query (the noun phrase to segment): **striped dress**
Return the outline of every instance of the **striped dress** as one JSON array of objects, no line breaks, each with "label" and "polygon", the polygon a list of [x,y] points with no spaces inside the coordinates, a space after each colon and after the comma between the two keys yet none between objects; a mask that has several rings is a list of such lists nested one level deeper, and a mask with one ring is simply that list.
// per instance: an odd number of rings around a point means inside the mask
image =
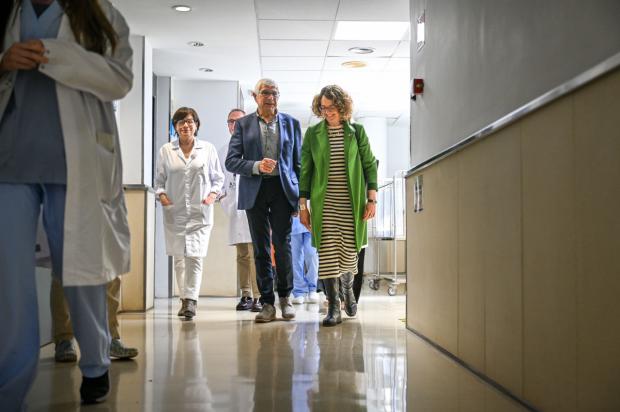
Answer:
[{"label": "striped dress", "polygon": [[355,243],[355,229],[351,201],[347,181],[344,148],[344,133],[342,125],[334,128],[328,126],[328,134],[330,145],[330,161],[327,188],[323,208],[323,219],[321,240],[318,252],[319,256],[319,279],[338,277],[345,272],[357,273],[357,253]]}]

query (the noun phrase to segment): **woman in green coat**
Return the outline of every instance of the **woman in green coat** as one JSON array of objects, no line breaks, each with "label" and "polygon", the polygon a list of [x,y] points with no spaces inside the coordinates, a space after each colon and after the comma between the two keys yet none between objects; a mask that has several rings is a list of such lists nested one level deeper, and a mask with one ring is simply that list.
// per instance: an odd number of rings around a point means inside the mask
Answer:
[{"label": "woman in green coat", "polygon": [[357,306],[352,288],[353,277],[357,272],[357,257],[360,250],[367,242],[367,221],[375,216],[377,188],[377,165],[362,125],[350,123],[352,111],[352,99],[340,86],[332,85],[324,87],[313,99],[312,111],[325,120],[307,129],[302,146],[302,162],[299,186],[300,192],[300,220],[312,233],[313,244],[319,252],[319,279],[323,280],[329,304],[328,313],[323,322],[323,326],[333,326],[341,322],[338,278],[342,282],[346,313],[350,316],[356,316]]}]

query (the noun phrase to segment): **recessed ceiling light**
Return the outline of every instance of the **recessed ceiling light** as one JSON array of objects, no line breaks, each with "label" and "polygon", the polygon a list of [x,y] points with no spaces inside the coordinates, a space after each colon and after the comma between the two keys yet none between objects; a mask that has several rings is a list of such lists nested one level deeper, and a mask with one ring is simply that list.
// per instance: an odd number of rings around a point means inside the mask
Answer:
[{"label": "recessed ceiling light", "polygon": [[402,40],[409,28],[409,22],[374,22],[352,21],[338,21],[334,40]]},{"label": "recessed ceiling light", "polygon": [[172,9],[179,12],[189,12],[193,9],[189,6],[185,5],[174,5],[176,6],[172,6]]},{"label": "recessed ceiling light", "polygon": [[199,41],[191,41],[187,43],[189,46],[198,47],[203,47],[204,45],[205,44]]},{"label": "recessed ceiling light", "polygon": [[214,70],[210,68],[204,67],[200,68],[197,70],[204,72],[213,72]]},{"label": "recessed ceiling light", "polygon": [[346,68],[362,68],[367,66],[367,63],[362,61],[348,61],[341,63],[341,65]]},{"label": "recessed ceiling light", "polygon": [[348,49],[349,52],[357,54],[370,54],[374,52],[375,50],[374,48],[370,47],[353,47]]}]

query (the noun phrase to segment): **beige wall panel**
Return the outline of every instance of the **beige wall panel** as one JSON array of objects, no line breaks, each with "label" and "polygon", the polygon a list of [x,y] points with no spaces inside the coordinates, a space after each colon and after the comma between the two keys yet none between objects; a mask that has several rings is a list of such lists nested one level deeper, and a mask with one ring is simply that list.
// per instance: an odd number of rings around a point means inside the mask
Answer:
[{"label": "beige wall panel", "polygon": [[407,272],[406,276],[407,280],[406,299],[406,323],[408,328],[413,328],[411,321],[413,318],[413,288],[411,287],[414,275],[413,271],[414,261],[414,255],[412,245],[416,230],[413,225],[414,217],[413,209],[414,203],[414,177],[412,176],[405,179],[406,201],[406,209],[405,207],[407,225],[406,226],[406,268]]},{"label": "beige wall panel", "polygon": [[575,123],[577,208],[578,242],[577,282],[578,288],[578,366],[578,410],[583,411],[620,411],[620,303],[620,240],[620,70],[575,93]]},{"label": "beige wall panel", "polygon": [[[500,131],[492,138],[483,141],[460,154],[459,177],[460,190],[459,209],[459,246],[464,249],[459,252],[459,274],[464,277],[458,286],[464,288],[460,296],[463,322],[475,325],[479,322],[480,308],[472,299],[479,299],[484,293],[484,325],[485,371],[491,378],[500,382],[517,395],[522,394],[522,327],[521,222],[520,129],[513,126]],[[463,342],[464,352],[479,357],[472,346],[479,343],[471,336]],[[483,282],[482,291],[479,285],[482,278]]]},{"label": "beige wall panel", "polygon": [[145,218],[145,194],[144,190],[126,190],[125,195],[128,212],[128,220],[131,239],[130,243],[131,257],[131,261],[130,272],[122,276],[121,293],[121,300],[120,311],[140,311],[144,310],[144,247],[145,228],[144,224]]},{"label": "beige wall panel", "polygon": [[568,97],[560,100],[521,121],[522,133],[523,198],[523,293],[524,315],[524,397],[543,411],[573,412],[576,408],[576,260],[574,164],[573,113],[572,98]]},{"label": "beige wall panel", "polygon": [[[214,210],[214,226],[211,233],[207,255],[203,261],[203,274],[200,292],[200,296],[220,296],[229,297],[238,295],[238,284],[236,268],[236,247],[228,245],[228,231],[229,223],[228,218],[219,204],[216,204]],[[174,293],[177,297],[179,294],[175,278],[174,281]]]},{"label": "beige wall panel", "polygon": [[459,225],[458,236],[458,260],[459,264],[458,291],[458,356],[477,370],[485,371],[485,283],[484,274],[485,261],[481,256],[485,254],[484,250],[488,247],[484,238],[485,234],[482,223],[488,214],[485,208],[486,203],[481,195],[485,190],[485,181],[483,177],[488,171],[484,169],[485,162],[480,162],[479,153],[475,148],[470,148],[454,156],[459,163],[459,172],[460,176],[458,218]]},{"label": "beige wall panel", "polygon": [[152,192],[146,192],[146,216],[145,223],[146,227],[145,264],[145,309],[151,309],[154,305],[154,296],[155,288],[154,284],[155,280],[155,272],[154,268],[155,262],[155,194]]},{"label": "beige wall panel", "polygon": [[449,351],[456,353],[457,347],[457,196],[458,189],[457,164],[453,159],[449,159],[423,172],[423,212],[410,215],[411,227],[408,255],[411,255],[410,280],[407,287],[411,291],[409,305],[409,325]]},{"label": "beige wall panel", "polygon": [[203,273],[203,282],[201,286],[201,295],[216,296],[238,296],[238,283],[236,271],[236,247],[228,245],[228,219],[218,203],[214,210],[214,226],[212,230],[208,252],[207,256],[204,260]]}]

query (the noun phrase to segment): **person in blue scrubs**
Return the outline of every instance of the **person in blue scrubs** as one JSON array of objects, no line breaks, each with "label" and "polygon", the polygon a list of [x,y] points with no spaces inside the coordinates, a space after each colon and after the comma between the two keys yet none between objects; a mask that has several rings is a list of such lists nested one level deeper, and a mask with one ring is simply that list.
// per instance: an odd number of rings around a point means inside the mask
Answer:
[{"label": "person in blue scrubs", "polygon": [[[105,54],[122,42],[115,28],[125,22],[106,0],[3,0],[0,22],[0,240],[0,322],[3,326],[3,335],[0,339],[0,410],[5,411],[25,410],[25,399],[36,375],[40,346],[35,273],[35,249],[38,218],[41,213],[50,248],[53,272],[62,283],[68,261],[86,261],[97,259],[98,255],[79,255],[71,249],[66,257],[63,248],[67,245],[66,210],[86,209],[92,218],[100,219],[96,210],[88,207],[85,188],[80,187],[79,206],[67,200],[70,188],[72,196],[76,189],[76,175],[92,173],[92,164],[77,163],[72,156],[72,168],[68,170],[67,142],[94,137],[95,121],[112,112],[111,102],[102,102],[94,93],[106,90],[105,76],[126,79],[123,90],[131,87],[131,69],[128,77],[122,69],[110,70]],[[76,337],[81,349],[80,367],[83,377],[80,393],[83,402],[91,403],[103,400],[109,391],[108,369],[110,364],[109,352],[110,338],[107,321],[106,285],[97,279],[82,286],[64,286]],[[72,70],[68,62],[77,65],[83,77],[73,76],[73,85],[53,79]],[[96,239],[93,250],[103,254],[114,241]],[[131,51],[127,43],[124,53],[131,62]],[[98,267],[99,259],[89,267]],[[117,17],[115,24],[110,16]],[[76,38],[87,45],[76,42]],[[115,140],[110,147],[114,150]]]}]

